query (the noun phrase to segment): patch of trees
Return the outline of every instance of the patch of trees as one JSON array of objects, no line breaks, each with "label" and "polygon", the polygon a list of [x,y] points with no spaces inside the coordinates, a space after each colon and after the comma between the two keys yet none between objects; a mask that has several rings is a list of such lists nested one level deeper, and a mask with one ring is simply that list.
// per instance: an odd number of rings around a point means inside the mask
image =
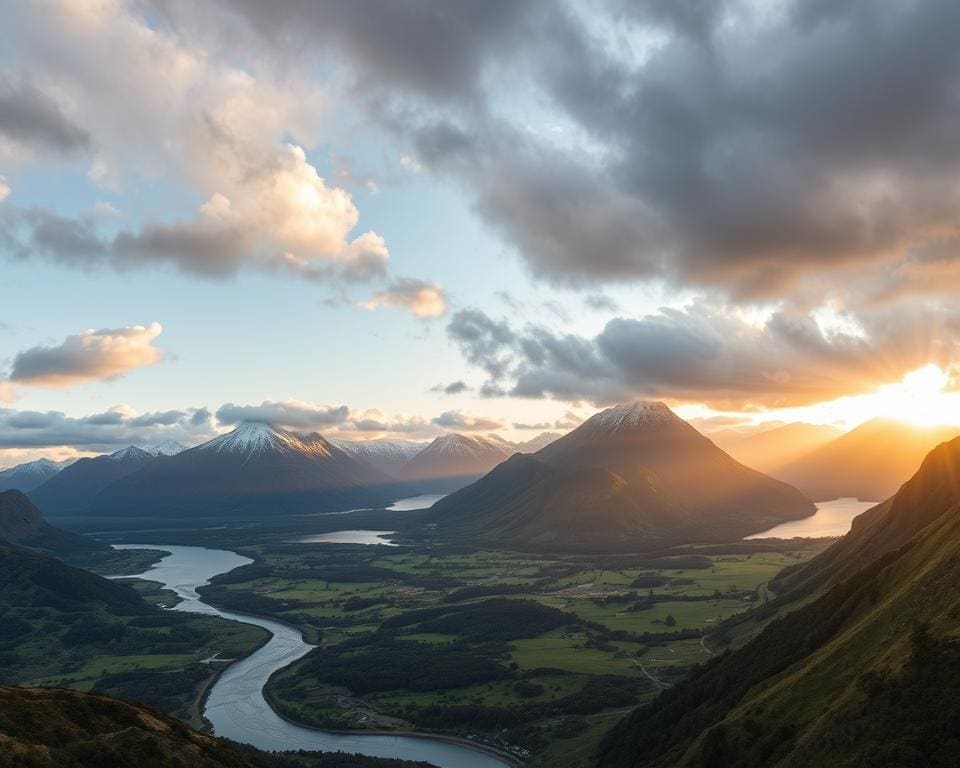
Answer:
[{"label": "patch of trees", "polygon": [[486,597],[520,594],[528,590],[527,586],[515,584],[495,584],[491,585],[480,585],[460,588],[453,591],[443,597],[441,601],[449,603],[463,602],[468,600]]},{"label": "patch of trees", "polygon": [[95,683],[94,690],[149,705],[168,712],[177,710],[182,704],[185,697],[204,681],[211,672],[209,668],[199,664],[191,664],[177,671],[163,670],[135,670],[104,676]]},{"label": "patch of trees", "polygon": [[629,706],[635,703],[638,695],[649,684],[640,680],[610,676],[591,678],[580,691],[552,701],[526,703],[522,705],[500,707],[477,704],[433,704],[422,707],[409,706],[403,710],[403,715],[415,721],[422,727],[449,729],[469,726],[485,730],[497,730],[503,728],[513,728],[542,719],[552,717],[590,714],[610,709]]},{"label": "patch of trees", "polygon": [[423,644],[381,636],[372,641],[368,638],[351,639],[332,647],[315,649],[295,668],[295,679],[282,675],[270,684],[283,696],[297,698],[295,692],[297,681],[308,678],[342,686],[359,695],[380,691],[406,690],[413,691],[443,690],[503,679],[511,673],[508,669],[479,651],[463,644],[449,644],[431,648],[427,659]]},{"label": "patch of trees", "polygon": [[573,615],[531,600],[512,600],[504,598],[496,598],[477,603],[458,606],[444,606],[413,611],[386,619],[381,625],[381,629],[395,629],[415,626],[422,632],[453,634],[471,641],[499,641],[536,637],[555,628],[579,623],[579,619]]},{"label": "patch of trees", "polygon": [[514,600],[499,598],[459,607],[444,615],[418,624],[420,632],[454,634],[471,641],[501,641],[536,637],[554,629],[580,622],[576,616],[531,600]]}]

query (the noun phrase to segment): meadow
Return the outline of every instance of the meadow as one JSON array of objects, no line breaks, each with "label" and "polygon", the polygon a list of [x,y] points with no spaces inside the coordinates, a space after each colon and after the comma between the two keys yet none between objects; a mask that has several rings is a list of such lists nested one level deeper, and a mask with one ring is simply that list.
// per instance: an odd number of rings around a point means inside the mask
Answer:
[{"label": "meadow", "polygon": [[822,547],[822,543],[779,542],[746,547],[687,549],[644,556],[533,556],[503,551],[379,546],[272,544],[240,548],[256,562],[219,578],[202,590],[205,599],[222,607],[258,612],[299,626],[318,649],[273,677],[266,691],[275,708],[292,719],[322,727],[421,730],[474,738],[512,751],[533,766],[585,766],[593,745],[629,710],[654,696],[721,649],[710,637],[715,627],[772,597],[765,585],[785,566],[806,560]]}]

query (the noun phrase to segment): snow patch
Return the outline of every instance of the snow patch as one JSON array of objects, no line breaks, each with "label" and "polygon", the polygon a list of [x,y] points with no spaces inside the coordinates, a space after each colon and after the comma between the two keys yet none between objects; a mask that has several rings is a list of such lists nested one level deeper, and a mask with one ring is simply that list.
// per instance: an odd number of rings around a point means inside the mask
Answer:
[{"label": "snow patch", "polygon": [[588,419],[585,424],[605,431],[615,431],[643,426],[671,423],[680,420],[663,402],[653,401],[638,401],[633,403],[619,405],[605,410]]}]

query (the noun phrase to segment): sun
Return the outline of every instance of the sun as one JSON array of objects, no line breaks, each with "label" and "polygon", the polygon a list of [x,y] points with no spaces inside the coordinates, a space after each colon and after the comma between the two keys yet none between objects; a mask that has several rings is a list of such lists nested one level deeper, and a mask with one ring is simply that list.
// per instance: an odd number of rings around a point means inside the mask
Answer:
[{"label": "sun", "polygon": [[932,363],[904,375],[900,381],[882,386],[872,393],[850,399],[848,418],[852,416],[871,418],[879,416],[898,420],[922,427],[956,424],[960,424],[960,392],[950,391],[950,374],[937,365]]}]

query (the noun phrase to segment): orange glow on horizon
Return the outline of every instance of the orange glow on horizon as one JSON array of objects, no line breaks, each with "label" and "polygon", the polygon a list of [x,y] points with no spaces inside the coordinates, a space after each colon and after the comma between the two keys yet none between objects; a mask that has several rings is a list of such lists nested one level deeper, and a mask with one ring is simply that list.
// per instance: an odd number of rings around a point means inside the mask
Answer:
[{"label": "orange glow on horizon", "polygon": [[[931,363],[907,373],[898,381],[883,385],[871,392],[848,396],[803,407],[772,409],[759,414],[749,414],[754,425],[769,421],[800,422],[834,425],[848,430],[874,418],[884,418],[901,421],[920,427],[960,425],[960,391],[953,389],[951,372]],[[685,418],[706,417],[718,415],[747,416],[742,413],[718,411],[692,404],[676,409]]]}]

